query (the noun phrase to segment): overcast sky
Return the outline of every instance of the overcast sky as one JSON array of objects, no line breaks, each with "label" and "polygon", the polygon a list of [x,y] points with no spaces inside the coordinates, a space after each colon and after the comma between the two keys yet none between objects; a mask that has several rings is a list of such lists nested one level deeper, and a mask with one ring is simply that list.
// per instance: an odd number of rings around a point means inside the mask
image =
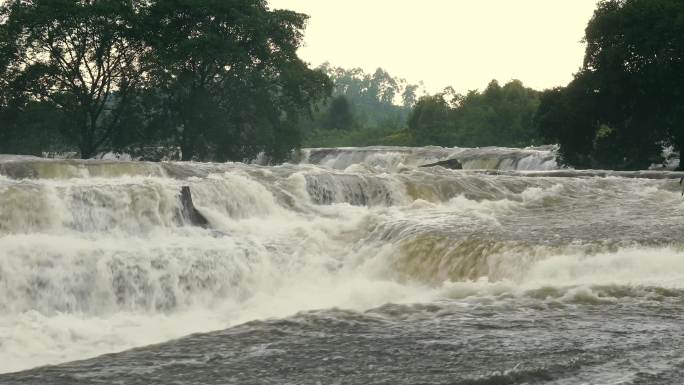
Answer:
[{"label": "overcast sky", "polygon": [[582,63],[584,46],[581,42],[585,28],[596,6],[597,0],[315,0],[268,0],[272,8],[285,8],[308,14],[310,18],[306,32],[305,45],[299,53],[302,58],[315,66],[327,61],[334,65],[347,68],[360,67],[369,72],[381,66],[395,76],[405,77],[410,82],[424,81],[428,91],[435,92],[450,84],[459,92],[484,88],[490,80],[496,78],[502,83],[512,79],[519,79],[529,86],[540,89],[567,84]]}]

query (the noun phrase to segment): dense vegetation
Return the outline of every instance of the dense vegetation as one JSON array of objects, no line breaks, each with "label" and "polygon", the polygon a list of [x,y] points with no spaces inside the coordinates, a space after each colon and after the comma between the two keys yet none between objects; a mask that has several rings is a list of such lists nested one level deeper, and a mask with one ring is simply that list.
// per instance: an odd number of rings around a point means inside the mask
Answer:
[{"label": "dense vegetation", "polygon": [[494,79],[483,92],[471,91],[466,95],[458,95],[449,87],[442,93],[421,98],[416,105],[409,117],[408,124],[413,143],[418,145],[437,144],[448,146],[474,147],[479,146],[524,146],[540,143],[540,138],[534,124],[534,116],[539,104],[539,92],[525,87],[516,79],[502,86]]},{"label": "dense vegetation", "polygon": [[[474,90],[464,95],[456,94],[451,86],[434,95],[417,96],[421,86],[407,83],[402,80],[393,78],[380,68],[371,76],[358,69],[350,70],[337,69],[333,71],[323,67],[335,83],[332,101],[322,107],[318,117],[313,119],[306,144],[319,147],[382,145],[404,145],[415,146],[430,145],[453,146],[525,146],[540,143],[539,131],[534,125],[534,116],[539,104],[539,92],[526,87],[518,80],[511,81],[502,87],[495,79],[481,92]],[[381,78],[385,82],[376,82]]]},{"label": "dense vegetation", "polygon": [[670,146],[680,153],[684,148],[684,3],[680,0],[602,0],[586,29],[585,39],[587,46],[583,65],[570,84],[540,93],[524,86],[515,79],[502,87],[493,80],[483,92],[472,91],[465,95],[458,95],[450,88],[434,95],[422,96],[413,106],[403,129],[391,124],[382,124],[353,131],[340,130],[316,137],[319,145],[353,145],[386,144],[459,146],[521,146],[544,143],[560,143],[560,162],[579,168],[642,169],[662,160],[662,148]]},{"label": "dense vegetation", "polygon": [[373,73],[324,65],[312,70],[297,56],[307,16],[286,10],[269,10],[265,0],[10,0],[0,7],[0,152],[36,154],[46,151],[76,151],[83,157],[110,150],[129,151],[148,146],[182,149],[183,159],[214,160],[245,160],[263,152],[272,161],[282,160],[299,146],[433,145],[450,146],[524,146],[545,143],[560,143],[561,162],[580,168],[641,169],[661,160],[661,150],[666,146],[684,150],[684,3],[680,0],[601,0],[586,30],[586,51],[583,66],[569,85],[538,93],[515,79],[501,86],[495,79],[483,90],[460,95],[450,87],[435,95],[425,95],[421,84],[411,84],[379,68]]},{"label": "dense vegetation", "polygon": [[566,163],[578,167],[625,169],[640,169],[660,160],[662,147],[670,145],[680,152],[684,149],[684,3],[680,0],[603,0],[586,28],[586,52],[583,66],[569,86],[545,91],[537,115],[537,123],[547,140],[559,142],[562,160]]},{"label": "dense vegetation", "polygon": [[418,97],[417,94],[422,86],[418,84],[411,84],[400,78],[391,76],[388,72],[380,68],[370,75],[359,68],[347,69],[332,66],[326,63],[318,69],[328,75],[333,84],[332,99],[321,104],[305,127],[307,134],[306,144],[315,147],[342,146],[362,146],[376,144],[409,144],[392,140],[391,136],[396,134],[398,130],[405,128],[407,118]]},{"label": "dense vegetation", "polygon": [[82,157],[89,157],[100,151],[153,145],[181,147],[183,159],[221,160],[250,158],[261,152],[275,160],[284,158],[301,143],[300,121],[331,92],[331,83],[323,71],[311,69],[296,56],[307,16],[284,10],[269,10],[265,0],[153,0],[142,2],[123,0],[11,0],[0,8],[0,152],[33,153],[49,150],[77,150]]}]

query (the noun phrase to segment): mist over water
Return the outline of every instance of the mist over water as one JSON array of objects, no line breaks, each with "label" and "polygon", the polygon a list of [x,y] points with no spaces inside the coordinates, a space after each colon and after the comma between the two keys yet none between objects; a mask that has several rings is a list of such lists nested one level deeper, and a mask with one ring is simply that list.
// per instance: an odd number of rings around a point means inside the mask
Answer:
[{"label": "mist over water", "polygon": [[[629,174],[558,170],[553,147],[518,149],[492,148],[377,148],[305,149],[299,162],[281,165],[45,160],[17,157],[0,157],[0,373],[0,383],[186,383],[441,383],[486,384],[521,383],[671,383],[683,371],[681,326],[684,294],[684,206],[675,172],[660,180]],[[192,224],[183,213],[181,187],[189,186],[196,209],[210,222],[206,229]],[[462,162],[464,170],[417,166],[453,158]],[[8,374],[45,365],[61,365]],[[92,357],[142,347],[111,356]]]}]

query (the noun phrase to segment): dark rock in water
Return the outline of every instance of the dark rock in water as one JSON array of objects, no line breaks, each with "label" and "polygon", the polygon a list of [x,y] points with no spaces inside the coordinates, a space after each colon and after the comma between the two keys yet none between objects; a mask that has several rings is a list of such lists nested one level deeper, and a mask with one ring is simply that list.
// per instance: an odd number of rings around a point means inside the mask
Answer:
[{"label": "dark rock in water", "polygon": [[459,160],[454,158],[455,159],[450,159],[420,166],[421,167],[430,167],[439,166],[450,169],[457,169],[459,170],[463,168],[463,167]]},{"label": "dark rock in water", "polygon": [[184,219],[189,222],[196,226],[199,226],[204,228],[208,227],[209,222],[195,207],[193,203],[191,194],[189,186],[183,186],[181,189],[181,214]]}]

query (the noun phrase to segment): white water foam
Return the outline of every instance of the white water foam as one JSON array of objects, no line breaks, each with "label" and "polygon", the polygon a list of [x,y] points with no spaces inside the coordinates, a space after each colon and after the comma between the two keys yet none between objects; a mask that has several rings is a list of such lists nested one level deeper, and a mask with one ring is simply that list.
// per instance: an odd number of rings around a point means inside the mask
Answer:
[{"label": "white water foam", "polygon": [[[396,279],[397,258],[405,244],[422,236],[439,237],[447,243],[483,229],[498,243],[506,219],[518,217],[522,235],[538,214],[561,207],[569,226],[590,219],[594,201],[617,202],[613,215],[619,218],[640,207],[669,207],[674,219],[684,209],[677,192],[667,182],[614,179],[571,180],[491,176],[413,168],[421,162],[450,156],[461,150],[425,148],[418,157],[396,149],[361,156],[363,165],[345,155],[334,170],[312,165],[289,165],[269,168],[236,164],[221,165],[195,164],[184,166],[202,176],[173,179],[160,167],[126,162],[107,169],[95,163],[60,163],[55,160],[40,170],[50,179],[16,179],[0,177],[0,373],[83,358],[164,341],[191,333],[221,329],[251,320],[287,316],[300,311],[336,307],[361,311],[390,303],[428,303],[434,301],[463,301],[464,306],[478,298],[496,298],[504,294],[525,297],[530,290],[557,287],[568,302],[603,285],[681,289],[684,281],[684,255],[680,248],[671,245],[614,247],[598,245],[535,245],[536,239],[512,242],[512,247],[483,252],[491,274],[472,281]],[[180,187],[189,185],[196,208],[208,219],[211,228],[194,227],[180,216]],[[529,151],[517,161],[517,167],[531,167]],[[546,168],[545,154],[536,164]]]}]

